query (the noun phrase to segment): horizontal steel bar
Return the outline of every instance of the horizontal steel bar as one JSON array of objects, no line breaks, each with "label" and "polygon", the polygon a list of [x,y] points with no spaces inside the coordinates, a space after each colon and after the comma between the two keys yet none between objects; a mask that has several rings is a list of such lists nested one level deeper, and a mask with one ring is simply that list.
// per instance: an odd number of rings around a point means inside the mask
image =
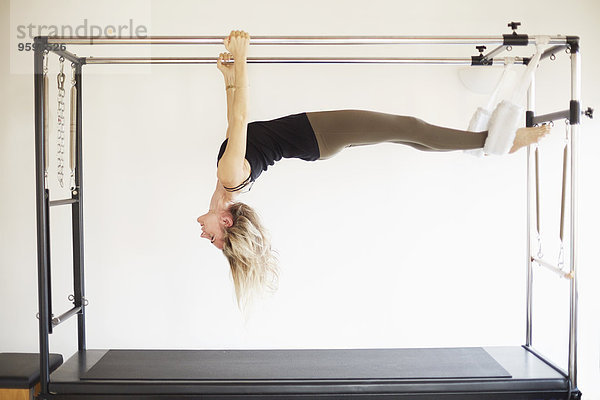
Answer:
[{"label": "horizontal steel bar", "polygon": [[[468,65],[472,64],[472,58],[396,58],[392,57],[380,58],[368,58],[316,57],[257,57],[255,58],[249,57],[246,62],[251,63],[265,64],[272,63],[317,64],[437,64]],[[215,64],[218,58],[210,57],[124,57],[120,58],[116,57],[90,57],[86,59],[86,64]],[[517,58],[516,64],[523,63],[522,59]],[[503,65],[504,61],[501,59],[496,62]]]},{"label": "horizontal steel bar", "polygon": [[533,257],[532,256],[532,261],[537,263],[539,265],[544,267],[566,279],[573,279],[573,274],[570,272],[566,272],[557,267],[543,260]]},{"label": "horizontal steel bar", "polygon": [[[378,45],[401,44],[457,44],[488,45],[501,45],[505,42],[503,36],[371,36],[251,36],[250,45]],[[189,37],[179,36],[116,37],[97,36],[93,37],[53,36],[48,38],[48,44],[74,44],[78,45],[123,44],[136,44],[140,45],[153,44],[165,44],[222,45],[225,36],[193,36]],[[550,37],[550,44],[566,44],[566,36],[559,35]],[[536,36],[529,36],[530,43],[535,43]]]},{"label": "horizontal steel bar", "polygon": [[50,50],[59,56],[61,56],[70,61],[77,64],[85,63],[85,59],[81,57],[79,57],[72,53],[66,50],[54,49],[50,46]]},{"label": "horizontal steel bar", "polygon": [[566,111],[562,111],[536,116],[534,116],[533,121],[534,124],[538,124],[540,123],[553,121],[563,119],[568,119],[570,116],[570,110],[564,110]]},{"label": "horizontal steel bar", "polygon": [[63,199],[61,200],[50,201],[49,203],[50,207],[57,206],[66,205],[76,203],[78,202],[78,199]]},{"label": "horizontal steel bar", "polygon": [[59,325],[64,322],[71,317],[77,314],[82,310],[82,306],[77,306],[57,317],[52,319],[52,325],[55,327]]}]

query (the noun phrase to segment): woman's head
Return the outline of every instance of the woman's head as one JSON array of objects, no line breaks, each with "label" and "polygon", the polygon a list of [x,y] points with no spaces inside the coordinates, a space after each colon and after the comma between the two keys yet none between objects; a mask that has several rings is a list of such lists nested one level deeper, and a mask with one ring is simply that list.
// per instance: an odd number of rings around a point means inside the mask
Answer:
[{"label": "woman's head", "polygon": [[213,245],[222,250],[223,250],[224,244],[225,229],[233,224],[233,220],[231,214],[226,210],[210,210],[205,214],[197,218],[197,220],[200,224],[202,228],[202,232],[201,237],[209,239]]},{"label": "woman's head", "polygon": [[251,303],[254,296],[262,292],[268,291],[272,292],[277,290],[278,276],[277,260],[272,249],[268,234],[254,209],[243,203],[238,202],[230,205],[227,211],[231,222],[221,220],[224,228],[222,250],[229,262],[235,288],[238,306],[243,307]]}]

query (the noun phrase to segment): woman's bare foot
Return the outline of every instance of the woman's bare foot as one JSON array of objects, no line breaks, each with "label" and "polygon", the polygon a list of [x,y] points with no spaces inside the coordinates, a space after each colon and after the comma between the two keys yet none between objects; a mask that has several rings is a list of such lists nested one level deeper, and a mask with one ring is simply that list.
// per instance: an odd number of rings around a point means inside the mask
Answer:
[{"label": "woman's bare foot", "polygon": [[513,153],[521,148],[537,142],[551,131],[551,125],[542,125],[537,127],[521,128],[517,130],[513,145],[509,153]]}]

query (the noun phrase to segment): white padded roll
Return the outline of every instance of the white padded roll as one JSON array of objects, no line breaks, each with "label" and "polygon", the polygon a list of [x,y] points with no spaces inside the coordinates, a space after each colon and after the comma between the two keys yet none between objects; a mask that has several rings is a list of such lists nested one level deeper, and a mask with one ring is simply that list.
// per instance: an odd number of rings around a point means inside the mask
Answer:
[{"label": "white padded roll", "polygon": [[[483,107],[478,107],[476,111],[473,115],[471,120],[469,124],[468,131],[475,132],[479,132],[487,130],[490,117],[491,117],[491,112]],[[464,152],[472,155],[478,157],[484,156],[483,148],[478,148],[480,149],[464,150]]]},{"label": "white padded roll", "polygon": [[498,155],[507,154],[512,147],[516,134],[517,130],[522,123],[524,115],[524,107],[507,100],[502,100],[495,109],[490,118],[488,129],[488,135],[483,149],[486,154],[493,154]]},{"label": "white padded roll", "polygon": [[492,113],[488,110],[481,107],[478,107],[476,111],[473,115],[471,120],[469,124],[468,130],[472,132],[479,132],[487,130],[489,121]]}]

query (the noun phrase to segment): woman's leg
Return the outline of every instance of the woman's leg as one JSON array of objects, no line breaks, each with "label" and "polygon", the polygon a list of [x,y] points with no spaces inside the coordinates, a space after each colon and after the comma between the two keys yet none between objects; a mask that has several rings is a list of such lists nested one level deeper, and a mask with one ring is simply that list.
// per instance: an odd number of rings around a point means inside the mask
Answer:
[{"label": "woman's leg", "polygon": [[336,110],[332,111],[306,112],[307,116],[315,133],[321,154],[319,159],[327,159],[346,147],[368,145],[385,142],[389,142],[409,145],[420,150],[431,151],[445,151],[482,148],[487,137],[487,131],[481,132],[472,132],[447,128],[429,124],[417,118],[377,112],[360,110]]}]

